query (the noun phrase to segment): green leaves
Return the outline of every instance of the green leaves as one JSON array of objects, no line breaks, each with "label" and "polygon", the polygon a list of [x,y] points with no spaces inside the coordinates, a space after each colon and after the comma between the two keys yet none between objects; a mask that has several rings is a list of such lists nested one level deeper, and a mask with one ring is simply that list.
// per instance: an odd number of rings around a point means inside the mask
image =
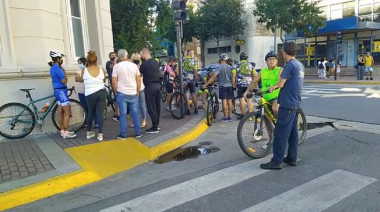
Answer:
[{"label": "green leaves", "polygon": [[254,4],[255,4],[255,8],[252,13],[258,18],[257,22],[259,23],[266,24],[267,29],[271,29],[273,32],[275,28],[280,28],[289,34],[295,30],[302,30],[305,36],[311,36],[321,28],[322,28],[326,25],[319,16],[323,12],[317,7],[318,2],[311,2],[311,3],[307,0],[256,0]]}]

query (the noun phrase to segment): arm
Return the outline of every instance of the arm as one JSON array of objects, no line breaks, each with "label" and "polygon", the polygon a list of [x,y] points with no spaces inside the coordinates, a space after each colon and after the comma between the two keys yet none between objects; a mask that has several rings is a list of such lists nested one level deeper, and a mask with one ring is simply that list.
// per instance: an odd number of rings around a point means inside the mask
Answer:
[{"label": "arm", "polygon": [[194,74],[195,82],[198,82],[198,76],[199,78],[198,73],[198,68],[196,64],[194,66]]},{"label": "arm", "polygon": [[81,71],[82,73],[81,69],[80,72],[79,70],[75,76],[75,82],[83,82],[83,78],[81,76]]},{"label": "arm", "polygon": [[237,71],[238,70],[234,69],[232,71],[232,82],[233,88],[236,88],[236,77]]},{"label": "arm", "polygon": [[175,71],[176,76],[179,76],[179,65],[177,65]]},{"label": "arm", "polygon": [[104,82],[105,83],[107,78],[107,74],[106,70],[102,68],[104,75],[103,83]]},{"label": "arm", "polygon": [[67,84],[68,81],[66,73],[64,69],[60,70],[59,71],[57,67],[56,72],[56,73],[63,84]]},{"label": "arm", "polygon": [[280,80],[277,86],[279,88],[283,88],[286,82],[291,76],[291,71],[294,69],[293,64],[287,64],[287,66],[285,66],[285,67],[282,71],[280,76]]},{"label": "arm", "polygon": [[253,89],[256,85],[261,79],[261,73],[257,74],[256,73],[255,77],[250,84],[247,89],[247,93],[248,92]]},{"label": "arm", "polygon": [[210,78],[203,86],[206,87],[210,84],[212,84],[213,81],[214,83],[214,81],[218,75],[220,73],[218,72],[216,73],[214,73]]},{"label": "arm", "polygon": [[137,89],[137,94],[138,96],[141,88],[141,77],[139,71],[137,70],[136,80],[137,86],[136,91]]},{"label": "arm", "polygon": [[117,74],[118,70],[117,66],[115,66],[113,71],[112,74],[112,85],[113,91],[116,95],[117,91],[117,85],[118,79]]}]

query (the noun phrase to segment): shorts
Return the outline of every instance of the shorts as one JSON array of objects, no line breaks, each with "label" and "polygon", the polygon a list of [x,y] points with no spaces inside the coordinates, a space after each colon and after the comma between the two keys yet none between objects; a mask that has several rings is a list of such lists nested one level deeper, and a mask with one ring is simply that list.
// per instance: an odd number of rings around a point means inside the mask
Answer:
[{"label": "shorts", "polygon": [[166,80],[165,83],[166,92],[169,93],[173,93],[173,87],[174,89],[173,83],[171,83]]},{"label": "shorts", "polygon": [[54,96],[56,97],[58,105],[62,106],[62,107],[70,105],[69,97],[68,97],[67,93],[67,89],[55,89],[54,92]]},{"label": "shorts", "polygon": [[268,101],[270,104],[273,104],[275,100],[276,102],[278,99],[279,98],[274,98]]},{"label": "shorts", "polygon": [[247,87],[242,87],[238,85],[237,96],[239,99],[242,98],[243,98],[244,94],[247,90]]},{"label": "shorts", "polygon": [[231,87],[220,87],[219,90],[219,99],[223,99],[221,100],[225,99],[230,100],[234,99],[234,95],[233,88]]},{"label": "shorts", "polygon": [[365,72],[373,72],[373,68],[370,66],[365,66]]},{"label": "shorts", "polygon": [[190,90],[190,94],[195,94],[195,81],[193,80],[189,80],[191,81],[187,82],[187,89],[183,92],[187,93],[188,91],[189,90]]}]

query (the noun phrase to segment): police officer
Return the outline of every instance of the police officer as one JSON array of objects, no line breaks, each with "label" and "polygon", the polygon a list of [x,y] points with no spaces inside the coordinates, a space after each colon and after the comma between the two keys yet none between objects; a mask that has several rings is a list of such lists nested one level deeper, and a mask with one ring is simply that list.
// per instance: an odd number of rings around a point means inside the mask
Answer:
[{"label": "police officer", "polygon": [[[187,92],[186,90],[186,97],[188,101],[188,108],[187,115],[191,115],[190,108],[190,103],[189,98],[191,93],[191,95],[193,104],[194,104],[194,113],[198,115],[197,99],[197,95],[194,87],[198,87],[198,78],[197,65],[194,59],[194,51],[192,50],[187,50],[187,56],[184,58],[183,63],[183,73],[184,81],[186,81],[188,85],[188,90]],[[189,92],[190,90],[190,95]]]}]

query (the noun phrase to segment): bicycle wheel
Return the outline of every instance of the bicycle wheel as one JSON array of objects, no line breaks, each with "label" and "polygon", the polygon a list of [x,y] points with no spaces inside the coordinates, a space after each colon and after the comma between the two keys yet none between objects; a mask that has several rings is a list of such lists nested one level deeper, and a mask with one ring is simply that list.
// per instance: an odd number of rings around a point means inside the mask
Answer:
[{"label": "bicycle wheel", "polygon": [[[79,131],[82,127],[84,124],[86,113],[83,107],[80,103],[80,102],[74,99],[69,99],[71,108],[71,114],[68,129],[68,131],[75,132]],[[60,128],[58,120],[58,105],[55,105],[52,111],[52,121],[55,127],[59,130],[60,130]]]},{"label": "bicycle wheel", "polygon": [[[262,120],[260,118],[262,113],[256,112],[252,112],[244,115],[240,121],[237,130],[237,137],[238,143],[242,151],[248,156],[254,159],[262,158],[269,154],[271,150],[272,145],[274,128],[273,127],[270,120],[267,116],[262,116],[265,118]],[[246,146],[243,140],[243,137],[246,133],[243,132],[244,125],[249,122],[254,123],[254,129],[252,133],[248,133],[248,135],[253,136],[253,139],[251,138],[249,143],[251,144],[262,143],[262,145],[258,147],[250,147]],[[260,135],[259,132],[260,122],[264,121],[263,126],[263,132],[267,130],[268,139],[263,139],[263,134]]]},{"label": "bicycle wheel", "polygon": [[206,124],[209,126],[211,126],[213,121],[214,111],[213,112],[214,108],[214,104],[212,96],[211,96],[207,102],[206,113]]},{"label": "bicycle wheel", "polygon": [[[298,143],[299,145],[302,144],[306,137],[307,131],[307,124],[306,117],[302,109],[300,108],[299,110],[297,126],[299,135]],[[299,120],[301,119],[302,121]],[[301,133],[299,132],[302,131]]]},{"label": "bicycle wheel", "polygon": [[106,100],[106,101],[103,112],[104,120],[106,120],[108,111],[108,103],[109,105],[108,100]]},{"label": "bicycle wheel", "polygon": [[219,114],[219,106],[218,97],[216,93],[214,93],[214,101],[213,114],[213,118],[216,119],[217,117],[218,112]]},{"label": "bicycle wheel", "polygon": [[[33,112],[29,107],[23,104],[19,103],[9,103],[0,107],[0,127],[9,127],[9,132],[4,129],[0,129],[0,135],[6,138],[11,139],[18,139],[23,138],[30,134],[33,130],[35,126],[36,122],[35,114]],[[10,134],[16,131],[20,132],[17,134]],[[23,124],[27,125],[27,127],[22,127]],[[8,110],[10,112],[5,112]],[[19,117],[16,119],[17,115]]]},{"label": "bicycle wheel", "polygon": [[[184,94],[180,92],[178,92],[173,94],[170,100],[170,104],[169,108],[171,116],[175,119],[181,119],[185,116],[186,112],[188,109],[188,104],[186,98]],[[178,115],[174,113],[178,110],[180,114]]]},{"label": "bicycle wheel", "polygon": [[166,103],[167,98],[167,94],[166,90],[165,85],[164,83],[161,83],[161,88],[160,86],[161,94],[161,99],[163,103]]}]

